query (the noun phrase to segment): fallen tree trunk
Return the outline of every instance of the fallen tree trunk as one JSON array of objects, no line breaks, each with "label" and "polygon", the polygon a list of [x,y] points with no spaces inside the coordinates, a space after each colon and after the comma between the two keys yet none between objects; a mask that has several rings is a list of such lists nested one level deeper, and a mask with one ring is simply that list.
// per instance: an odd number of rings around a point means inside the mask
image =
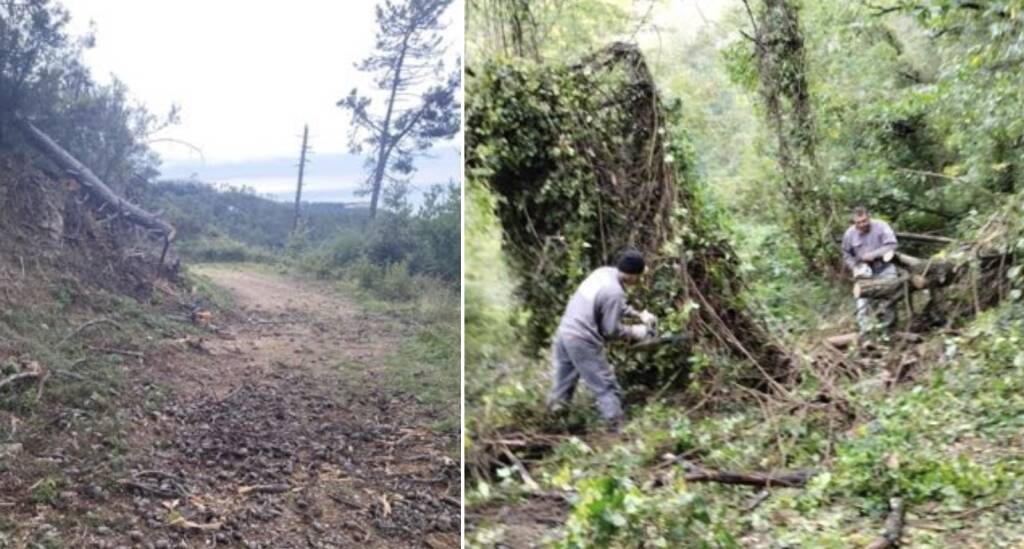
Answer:
[{"label": "fallen tree trunk", "polygon": [[890,499],[890,513],[886,521],[886,528],[883,536],[877,539],[865,548],[867,549],[885,549],[899,546],[904,524],[905,507],[902,498],[897,498]]},{"label": "fallen tree trunk", "polygon": [[121,216],[134,223],[158,233],[164,238],[164,248],[159,263],[163,264],[169,242],[174,239],[175,229],[171,224],[154,214],[150,213],[120,197],[101,180],[88,168],[54,141],[46,134],[30,122],[19,118],[15,121],[29,141],[34,146],[48,158],[73,176],[92,197],[102,204],[112,204]]},{"label": "fallen tree trunk", "polygon": [[897,232],[896,236],[898,240],[903,240],[939,244],[945,245],[955,242],[953,239],[945,237],[927,234],[903,232]]}]

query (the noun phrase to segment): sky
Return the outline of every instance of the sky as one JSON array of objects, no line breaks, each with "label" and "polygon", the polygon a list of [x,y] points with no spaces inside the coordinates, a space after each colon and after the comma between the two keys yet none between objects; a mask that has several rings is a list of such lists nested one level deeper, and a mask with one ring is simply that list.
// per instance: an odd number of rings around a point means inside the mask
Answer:
[{"label": "sky", "polygon": [[[107,82],[113,73],[129,87],[132,97],[159,115],[167,112],[173,103],[181,108],[181,123],[165,130],[155,137],[187,141],[202,150],[201,156],[186,146],[163,141],[152,145],[164,160],[163,176],[252,186],[256,191],[284,199],[293,197],[303,124],[309,123],[312,162],[307,168],[304,195],[312,199],[354,201],[353,191],[365,177],[361,158],[348,155],[348,115],[334,104],[354,87],[369,92],[369,77],[352,66],[371,52],[375,35],[374,0],[299,0],[288,2],[225,0],[210,1],[192,0],[60,0],[72,15],[71,31],[82,34],[93,24],[97,46],[84,54],[98,81]],[[419,161],[420,171],[413,181],[417,187],[459,179],[461,140],[440,145],[431,158]],[[449,21],[448,58],[453,61],[463,48],[463,1],[455,0],[445,17]]]}]

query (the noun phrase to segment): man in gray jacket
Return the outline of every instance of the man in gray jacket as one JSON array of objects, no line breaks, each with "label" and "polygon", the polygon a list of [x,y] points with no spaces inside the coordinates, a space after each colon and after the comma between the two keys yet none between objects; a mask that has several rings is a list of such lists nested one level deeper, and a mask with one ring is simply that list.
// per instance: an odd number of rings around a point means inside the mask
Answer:
[{"label": "man in gray jacket", "polygon": [[[895,251],[898,244],[896,236],[891,227],[884,221],[872,219],[866,208],[858,207],[854,209],[853,224],[844,235],[842,243],[844,262],[855,278],[894,278],[898,276],[895,266],[883,259],[887,253]],[[856,304],[857,321],[862,334],[872,329],[871,302],[865,298],[858,298]],[[880,312],[882,329],[890,326],[895,320],[895,310],[890,305]]]},{"label": "man in gray jacket", "polygon": [[[626,338],[641,341],[652,336],[656,317],[647,311],[638,312],[627,304],[624,286],[636,283],[645,268],[644,256],[634,249],[626,249],[618,255],[616,267],[599,267],[585,279],[570,299],[555,335],[553,350],[553,387],[548,400],[548,408],[553,412],[561,411],[572,398],[578,381],[581,377],[595,395],[599,412],[612,431],[617,431],[623,419],[621,392],[614,371],[607,361],[604,348],[608,341],[619,338]],[[623,315],[636,318],[641,323],[630,325],[622,324]]]}]

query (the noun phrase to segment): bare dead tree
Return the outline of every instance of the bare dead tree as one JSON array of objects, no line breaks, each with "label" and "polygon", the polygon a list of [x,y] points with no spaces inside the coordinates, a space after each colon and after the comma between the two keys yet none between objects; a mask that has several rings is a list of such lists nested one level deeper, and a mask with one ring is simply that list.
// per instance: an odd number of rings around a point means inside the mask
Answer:
[{"label": "bare dead tree", "polygon": [[298,174],[294,213],[293,224],[293,233],[298,230],[300,217],[300,209],[305,164],[307,164],[308,140],[308,124],[305,124],[304,129],[300,154],[300,158],[298,166]]}]

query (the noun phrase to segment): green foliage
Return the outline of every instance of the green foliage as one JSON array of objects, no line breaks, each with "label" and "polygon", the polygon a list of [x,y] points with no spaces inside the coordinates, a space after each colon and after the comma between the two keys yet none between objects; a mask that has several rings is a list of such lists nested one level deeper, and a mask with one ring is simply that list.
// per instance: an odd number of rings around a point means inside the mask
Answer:
[{"label": "green foliage", "polygon": [[57,500],[61,484],[56,478],[49,477],[40,480],[34,485],[29,498],[31,502],[38,504],[50,504]]},{"label": "green foliage", "polygon": [[[454,0],[409,0],[384,2],[377,5],[375,15],[377,29],[373,52],[356,65],[357,69],[370,75],[374,93],[361,92],[356,87],[336,105],[350,113],[349,140],[352,153],[361,154],[365,149],[372,152],[365,162],[368,175],[364,191],[371,195],[370,216],[376,218],[379,198],[390,189],[408,190],[408,176],[415,170],[414,160],[436,144],[452,139],[461,130],[461,109],[458,92],[461,88],[461,59],[457,61],[455,68],[446,74],[444,34],[448,26],[445,16]],[[371,100],[371,94],[386,98],[380,102]]]},{"label": "green foliage", "polygon": [[[972,213],[992,209],[1008,194],[1020,189],[1022,175],[1017,162],[1024,150],[1024,127],[1016,113],[1024,100],[1019,53],[1022,37],[1019,0],[971,5],[940,0],[915,3],[893,2],[873,4],[830,1],[800,3],[801,27],[806,43],[808,83],[816,119],[814,135],[822,172],[820,179],[827,184],[841,212],[862,203],[907,231],[952,231]],[[755,68],[751,43],[738,39],[722,50],[734,82],[753,93]],[[762,190],[765,181],[751,172],[747,185]]]},{"label": "green foliage", "polygon": [[373,288],[381,276],[381,269],[363,255],[351,268],[350,272],[359,287],[365,289],[369,290]]},{"label": "green foliage", "polygon": [[533,0],[526,2],[519,0],[470,0],[467,4],[467,56],[471,64],[487,59],[518,57],[550,61],[569,61],[574,60],[601,46],[606,37],[627,32],[631,21],[629,13],[633,6],[630,2],[622,0]]},{"label": "green foliage", "polygon": [[[626,75],[613,69],[590,72],[563,65],[537,67],[513,63],[490,63],[474,69],[474,76],[469,83],[467,169],[470,180],[486,186],[500,197],[495,206],[504,231],[505,245],[514,270],[525,277],[517,290],[531,314],[529,332],[530,344],[542,348],[571,289],[593,268],[609,262],[620,247],[629,241],[650,252],[658,250],[666,237],[668,219],[643,221],[630,210],[640,210],[645,204],[621,204],[615,201],[615,193],[642,192],[634,181],[609,182],[593,168],[605,161],[610,169],[628,169],[633,158],[595,159],[593,147],[606,143],[641,142],[651,137],[645,130],[664,135],[666,127],[637,130],[639,135],[630,135],[628,128],[637,121],[629,117],[629,106],[602,111],[595,105],[602,95],[593,93],[594,87],[603,87],[609,95],[632,89]],[[664,145],[664,159],[651,168],[660,176],[663,168],[677,174],[677,189],[669,187],[666,192],[684,194],[687,207],[695,184],[688,179],[688,149],[683,141],[668,138]],[[601,207],[602,187],[609,202]],[[545,271],[537,273],[537,265],[544,265]],[[662,214],[669,218],[673,212],[662,210]]]},{"label": "green foliage", "polygon": [[739,548],[738,544],[722,525],[715,523],[703,499],[687,490],[684,483],[675,488],[679,491],[674,495],[660,494],[653,496],[626,480],[614,477],[599,477],[580,483],[579,495],[566,526],[567,536],[557,546],[564,549],[581,549],[585,547],[675,547],[684,546],[704,549],[717,548]]},{"label": "green foliage", "polygon": [[152,133],[177,122],[177,109],[173,106],[166,117],[160,118],[150,113],[145,107],[130,100],[126,86],[115,77],[110,84],[97,84],[83,60],[84,51],[93,46],[95,39],[91,33],[76,38],[68,32],[69,13],[59,2],[44,0],[29,0],[22,2],[7,2],[0,6],[0,33],[3,43],[0,53],[0,147],[22,146],[13,122],[15,115],[30,119],[114,189],[134,199],[136,182],[155,176],[158,159],[146,143]]},{"label": "green foliage", "polygon": [[510,402],[490,403],[483,409],[481,399],[495,388],[495,381],[517,356],[521,346],[517,344],[516,331],[513,326],[516,306],[513,297],[513,284],[508,266],[501,251],[501,231],[494,212],[495,197],[475,179],[470,179],[466,188],[465,229],[465,270],[463,284],[465,297],[463,308],[464,320],[465,378],[467,408],[473,411],[466,414],[467,440],[491,426],[511,423],[493,416],[503,414],[506,410],[535,407],[541,400],[542,389],[524,396],[517,401],[525,406]]},{"label": "green foliage", "polygon": [[375,288],[382,297],[392,300],[405,300],[411,298],[416,289],[413,284],[413,280],[409,273],[408,265],[402,261],[397,263],[393,263],[384,268],[383,273],[383,277],[375,284]]},{"label": "green foliage", "polygon": [[410,269],[414,272],[425,274],[456,284],[461,283],[461,238],[462,216],[461,187],[453,183],[446,185],[434,185],[426,194],[423,205],[419,208],[413,220],[416,244],[409,256]]}]

